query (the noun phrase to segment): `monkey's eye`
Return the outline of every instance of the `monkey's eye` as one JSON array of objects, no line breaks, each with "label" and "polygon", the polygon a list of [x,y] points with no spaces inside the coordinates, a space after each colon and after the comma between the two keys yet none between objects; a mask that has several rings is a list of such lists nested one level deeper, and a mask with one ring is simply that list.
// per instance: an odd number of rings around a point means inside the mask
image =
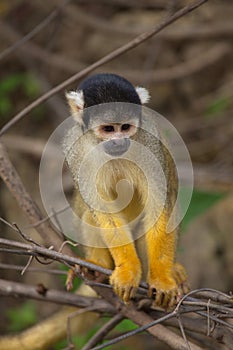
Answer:
[{"label": "monkey's eye", "polygon": [[123,124],[121,127],[122,132],[123,131],[126,131],[130,129],[131,125],[129,124]]},{"label": "monkey's eye", "polygon": [[114,132],[114,126],[110,125],[106,125],[102,127],[102,130],[105,132]]}]

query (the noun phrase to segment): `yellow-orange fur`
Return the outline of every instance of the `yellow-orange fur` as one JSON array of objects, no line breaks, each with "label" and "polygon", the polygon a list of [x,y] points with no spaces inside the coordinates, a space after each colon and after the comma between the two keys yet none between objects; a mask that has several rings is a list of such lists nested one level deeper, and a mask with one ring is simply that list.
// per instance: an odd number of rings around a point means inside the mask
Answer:
[{"label": "yellow-orange fur", "polygon": [[[174,163],[166,147],[159,139],[154,138],[146,131],[139,128],[131,139],[147,147],[158,160],[163,170],[167,185],[164,204],[158,175],[151,170],[151,158],[145,159],[145,169],[141,169],[137,164],[127,159],[112,159],[102,165],[98,171],[97,176],[92,178],[92,170],[99,167],[104,152],[97,153],[95,158],[87,164],[90,174],[83,182],[82,195],[79,187],[78,170],[85,154],[103,141],[91,129],[84,133],[81,127],[77,125],[77,133],[73,132],[69,133],[66,139],[65,146],[67,162],[73,176],[76,192],[74,200],[76,214],[80,217],[82,222],[86,223],[95,228],[99,228],[98,234],[95,238],[100,244],[91,241],[89,229],[85,225],[77,226],[77,231],[80,231],[85,239],[85,258],[94,263],[114,270],[109,280],[116,293],[127,303],[134,295],[141,280],[147,280],[149,287],[149,295],[153,297],[155,305],[168,308],[174,305],[183,293],[187,291],[185,268],[175,262],[175,258],[178,229],[167,233],[167,225],[177,197],[177,177]],[[132,199],[122,209],[120,204],[127,196],[131,189],[133,190]],[[105,200],[105,207],[100,210],[94,208],[99,198]],[[90,188],[90,179],[95,181],[98,197]],[[117,186],[124,180],[130,181],[131,187],[123,183],[119,194]],[[77,113],[71,101],[70,106],[73,114]],[[91,203],[95,203],[93,208],[85,202],[87,198]],[[152,188],[148,186],[149,183],[153,183]],[[116,201],[121,198],[120,203]]]}]

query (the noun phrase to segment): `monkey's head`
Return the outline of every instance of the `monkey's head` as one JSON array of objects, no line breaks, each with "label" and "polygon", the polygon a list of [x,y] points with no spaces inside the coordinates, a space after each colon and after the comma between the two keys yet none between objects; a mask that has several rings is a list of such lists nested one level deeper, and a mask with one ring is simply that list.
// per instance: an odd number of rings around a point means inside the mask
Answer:
[{"label": "monkey's head", "polygon": [[[92,130],[94,136],[98,143],[102,143],[104,152],[112,156],[120,156],[126,152],[130,145],[130,139],[136,134],[141,122],[141,105],[149,101],[149,93],[145,88],[139,87],[135,87],[128,81],[122,77],[114,74],[98,74],[88,78],[82,82],[77,91],[73,91],[66,93],[71,112],[74,118],[79,124],[83,131]],[[124,102],[121,104],[118,102]]]}]

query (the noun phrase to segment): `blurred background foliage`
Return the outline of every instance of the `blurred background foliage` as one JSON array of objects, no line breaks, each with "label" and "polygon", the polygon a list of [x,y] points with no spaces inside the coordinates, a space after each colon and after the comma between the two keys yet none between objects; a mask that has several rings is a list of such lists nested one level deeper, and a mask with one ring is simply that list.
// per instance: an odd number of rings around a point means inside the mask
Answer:
[{"label": "blurred background foliage", "polygon": [[[233,290],[233,231],[232,227],[233,205],[233,75],[232,71],[233,61],[232,41],[233,37],[233,8],[231,0],[212,0],[197,10],[171,25],[158,35],[129,52],[101,67],[96,72],[112,72],[124,76],[134,84],[148,87],[152,97],[149,107],[164,115],[177,129],[185,141],[193,162],[195,181],[195,187],[190,207],[183,222],[179,258],[183,260],[188,270],[192,287],[211,287],[226,291]],[[142,1],[102,0],[70,1],[58,11],[52,20],[30,40],[7,55],[4,51],[23,37],[60,5],[63,1],[21,0],[0,0],[0,127],[31,102],[49,89],[157,23],[173,12],[192,1],[178,0],[146,0]],[[40,203],[38,180],[38,171],[41,152],[49,135],[69,114],[63,90],[32,111],[22,120],[11,128],[2,138],[19,173],[35,200]],[[0,300],[1,309],[0,322],[0,333],[22,330],[53,312],[57,307],[40,303],[5,298]],[[28,223],[2,183],[0,183],[0,215],[23,228],[28,227]],[[27,273],[22,277],[17,271],[0,269],[0,274],[5,278],[32,284],[43,282],[45,286],[64,288],[64,282],[56,276]],[[140,349],[144,341],[150,347],[148,339],[142,335],[140,340],[128,340],[119,349]],[[0,262],[25,265],[25,258],[1,255]],[[2,237],[18,239],[6,226],[0,223]],[[124,321],[117,331],[131,329],[133,325]],[[87,340],[84,336],[75,340],[79,347]],[[32,228],[27,228],[28,233],[32,236],[36,235]],[[76,89],[78,82],[67,88]],[[62,349],[64,342],[54,348]]]}]

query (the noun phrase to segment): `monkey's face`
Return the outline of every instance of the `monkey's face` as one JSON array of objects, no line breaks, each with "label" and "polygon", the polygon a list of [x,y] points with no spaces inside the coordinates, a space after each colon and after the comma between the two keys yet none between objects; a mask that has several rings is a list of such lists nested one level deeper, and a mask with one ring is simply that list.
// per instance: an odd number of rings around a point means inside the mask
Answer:
[{"label": "monkey's face", "polygon": [[103,151],[108,154],[112,156],[118,157],[125,153],[129,149],[130,143],[130,138],[135,134],[137,130],[137,126],[132,122],[126,122],[122,123],[109,123],[103,124],[99,126],[95,129],[95,133],[97,137],[102,143]]}]

